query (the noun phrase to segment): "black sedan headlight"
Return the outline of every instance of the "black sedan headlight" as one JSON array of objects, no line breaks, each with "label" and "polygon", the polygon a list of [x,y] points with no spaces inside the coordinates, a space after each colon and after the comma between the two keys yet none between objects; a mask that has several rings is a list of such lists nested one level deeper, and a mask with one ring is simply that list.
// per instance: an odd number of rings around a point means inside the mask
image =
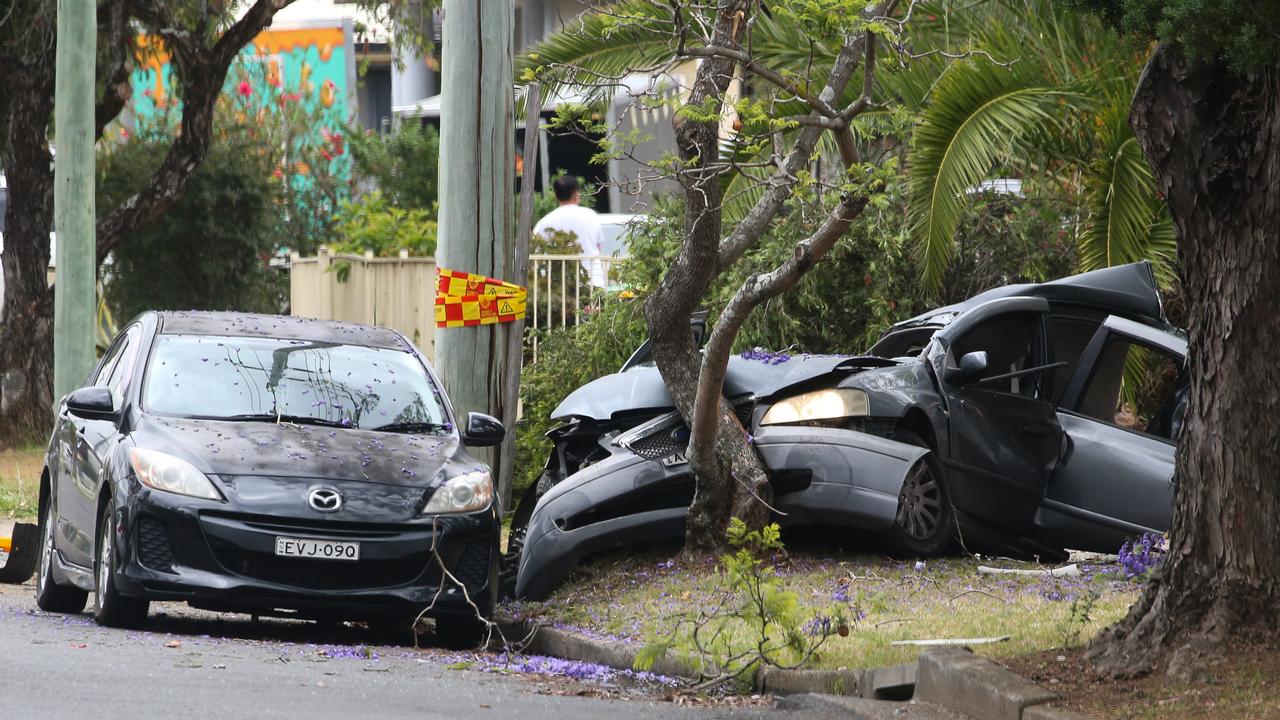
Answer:
[{"label": "black sedan headlight", "polygon": [[761,425],[778,425],[867,416],[869,412],[869,401],[866,393],[862,390],[847,388],[834,388],[810,392],[784,399],[772,405],[761,420]]},{"label": "black sedan headlight", "polygon": [[135,448],[130,449],[128,454],[130,463],[139,482],[151,489],[210,500],[224,501],[222,494],[207,476],[185,460],[158,451]]},{"label": "black sedan headlight", "polygon": [[488,470],[476,470],[464,474],[451,477],[434,491],[423,510],[421,515],[432,515],[473,512],[487,508],[493,500],[493,480]]}]

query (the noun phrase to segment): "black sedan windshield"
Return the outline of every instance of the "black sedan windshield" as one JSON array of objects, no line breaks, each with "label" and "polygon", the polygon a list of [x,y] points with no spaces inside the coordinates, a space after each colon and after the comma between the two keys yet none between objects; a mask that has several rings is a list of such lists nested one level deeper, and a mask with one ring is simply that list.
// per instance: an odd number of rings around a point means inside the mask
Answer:
[{"label": "black sedan windshield", "polygon": [[367,429],[426,431],[445,428],[447,419],[440,396],[419,360],[409,352],[324,342],[238,337],[160,335],[148,364],[143,399],[145,409],[162,415],[231,420],[280,420]]}]

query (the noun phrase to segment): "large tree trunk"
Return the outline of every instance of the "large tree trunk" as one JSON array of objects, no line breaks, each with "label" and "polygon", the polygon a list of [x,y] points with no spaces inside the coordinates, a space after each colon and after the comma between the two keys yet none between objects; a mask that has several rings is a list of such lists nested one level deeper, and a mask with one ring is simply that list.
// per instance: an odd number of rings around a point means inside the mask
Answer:
[{"label": "large tree trunk", "polygon": [[1218,653],[1226,641],[1280,626],[1276,606],[1280,593],[1280,495],[1280,372],[1275,351],[1280,348],[1280,143],[1280,63],[1240,76],[1220,63],[1190,64],[1174,50],[1162,46],[1153,54],[1137,90],[1130,119],[1170,207],[1178,234],[1182,284],[1186,297],[1190,350],[1190,397],[1177,455],[1175,512],[1168,558],[1126,619],[1100,637],[1093,650],[1100,671],[1112,675],[1137,675],[1167,665],[1168,674],[1185,679],[1200,675],[1204,657]]},{"label": "large tree trunk", "polygon": [[[702,360],[689,332],[689,321],[715,277],[721,237],[723,189],[719,170],[712,169],[718,158],[718,123],[693,121],[679,115],[673,121],[679,154],[688,165],[680,174],[686,200],[684,236],[680,253],[646,303],[646,319],[653,346],[654,360],[678,409],[686,421],[692,423]],[[753,499],[749,487],[767,493],[768,485],[762,464],[748,445],[745,432],[727,404],[722,402],[718,433],[709,453],[691,448],[691,462],[697,476],[696,492],[687,521],[685,552],[696,553],[719,550],[725,545],[728,520],[735,513],[757,527],[768,518],[768,508]],[[722,100],[733,78],[735,62],[721,57],[702,60],[687,105],[695,108],[710,99]],[[746,26],[751,4],[743,0],[721,0],[713,42],[720,47],[735,47]]]},{"label": "large tree trunk", "polygon": [[5,297],[0,323],[0,447],[42,439],[51,427],[53,374],[52,339],[53,296],[47,284],[53,193],[53,175],[49,148],[45,138],[53,102],[53,74],[51,62],[45,67],[12,68],[3,90],[9,93],[3,165],[9,190],[3,263]]}]

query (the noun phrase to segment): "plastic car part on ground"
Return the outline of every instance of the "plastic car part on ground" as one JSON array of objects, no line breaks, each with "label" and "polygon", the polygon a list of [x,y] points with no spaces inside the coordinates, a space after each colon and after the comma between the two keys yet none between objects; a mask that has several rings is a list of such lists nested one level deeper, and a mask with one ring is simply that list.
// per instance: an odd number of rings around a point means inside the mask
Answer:
[{"label": "plastic car part on ground", "polygon": [[11,535],[0,537],[0,583],[13,584],[22,584],[33,575],[39,555],[38,526],[27,523],[15,523]]}]

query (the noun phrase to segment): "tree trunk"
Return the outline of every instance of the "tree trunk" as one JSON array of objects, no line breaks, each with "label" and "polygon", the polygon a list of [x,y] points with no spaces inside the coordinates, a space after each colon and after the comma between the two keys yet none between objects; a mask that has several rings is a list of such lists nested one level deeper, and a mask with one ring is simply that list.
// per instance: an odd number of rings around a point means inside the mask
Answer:
[{"label": "tree trunk", "polygon": [[53,74],[51,62],[45,67],[13,68],[4,88],[10,94],[3,162],[9,191],[3,263],[5,297],[0,324],[0,447],[44,439],[51,427],[53,374],[52,339],[53,295],[47,284],[53,192],[53,175],[46,131],[53,104]]},{"label": "tree trunk", "polygon": [[[655,361],[676,406],[687,423],[692,422],[702,360],[689,332],[689,320],[715,279],[721,235],[723,190],[719,171],[712,169],[718,158],[718,123],[693,121],[677,114],[673,122],[680,157],[689,165],[679,174],[686,198],[684,237],[680,253],[646,303],[646,316]],[[710,453],[691,447],[691,462],[698,480],[686,527],[685,552],[696,554],[718,551],[725,545],[728,520],[735,514],[757,527],[768,518],[768,510],[751,497],[750,486],[768,490],[764,467],[746,442],[746,433],[726,403],[722,402],[719,429]],[[734,75],[735,61],[717,57],[702,60],[686,105],[697,108],[712,98],[721,103]],[[721,47],[735,47],[746,26],[751,4],[742,0],[721,0],[713,42]]]},{"label": "tree trunk", "polygon": [[1182,285],[1186,298],[1189,338],[1190,395],[1177,454],[1175,509],[1168,559],[1126,618],[1099,638],[1092,653],[1102,673],[1129,677],[1165,667],[1170,675],[1184,680],[1203,678],[1203,659],[1220,652],[1226,641],[1280,626],[1280,552],[1280,486],[1274,470],[1280,463],[1280,378],[1275,351],[1280,348],[1280,248],[1276,235],[1280,217],[1280,62],[1246,75],[1233,74],[1224,63],[1192,63],[1163,45],[1153,54],[1137,90],[1130,119],[1170,207],[1178,234]]}]

